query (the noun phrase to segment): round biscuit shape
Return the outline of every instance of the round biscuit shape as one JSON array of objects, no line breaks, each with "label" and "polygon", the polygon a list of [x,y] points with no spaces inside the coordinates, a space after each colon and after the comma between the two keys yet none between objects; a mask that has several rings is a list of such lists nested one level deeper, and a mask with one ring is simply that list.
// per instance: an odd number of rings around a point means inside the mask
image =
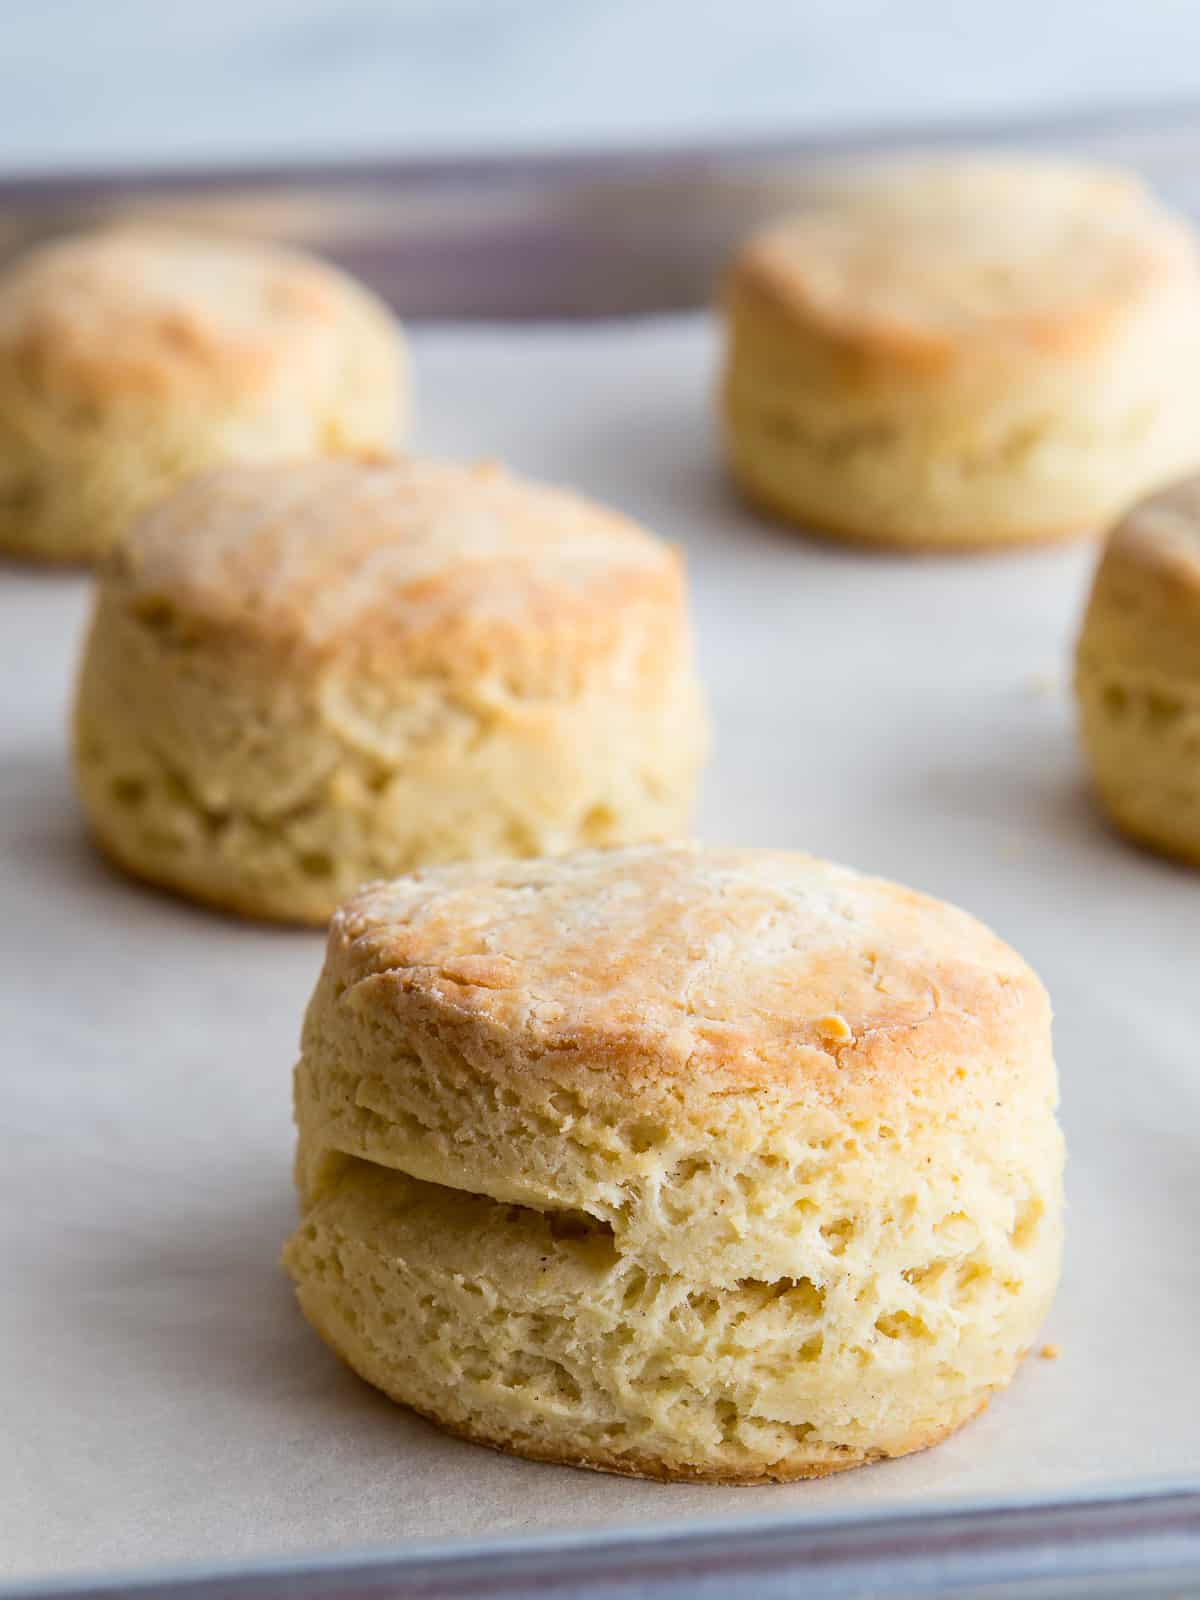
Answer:
[{"label": "round biscuit shape", "polygon": [[652,845],[531,862],[444,867],[366,889],[333,918],[324,970],[309,1007],[294,1084],[302,1222],[285,1255],[307,1315],[344,1359],[391,1395],[473,1437],[527,1454],[648,1475],[741,1481],[813,1475],[922,1447],[959,1425],[1008,1381],[1049,1305],[1060,1261],[1063,1157],[1046,995],[1021,958],[964,913],[899,887],[794,854]]},{"label": "round biscuit shape", "polygon": [[1200,432],[1194,425],[1200,333],[1200,281],[1195,236],[1129,178],[1056,164],[953,161],[870,173],[750,241],[732,266],[726,297],[730,339],[721,402],[731,469],[750,498],[771,512],[835,537],[900,548],[951,550],[1053,540],[1102,529],[1141,494],[1200,463]]},{"label": "round biscuit shape", "polygon": [[144,519],[102,577],[78,682],[74,742],[79,789],[97,841],[118,864],[149,881],[244,914],[320,924],[361,882],[435,861],[539,853],[674,834],[686,825],[707,734],[692,662],[682,566],[677,553],[619,515],[486,466],[471,469],[418,461],[325,461],[228,468],[193,480]]},{"label": "round biscuit shape", "polygon": [[1083,746],[1100,799],[1113,820],[1132,838],[1169,855],[1200,866],[1200,478],[1188,478],[1138,504],[1112,532],[1096,572],[1076,652],[1075,687]]},{"label": "round biscuit shape", "polygon": [[401,335],[384,304],[344,273],[301,253],[165,227],[127,226],[63,239],[35,249],[0,274],[0,550],[34,561],[69,563],[100,558],[126,533],[138,514],[190,475],[225,462],[251,462],[396,449],[407,412],[407,360]]}]

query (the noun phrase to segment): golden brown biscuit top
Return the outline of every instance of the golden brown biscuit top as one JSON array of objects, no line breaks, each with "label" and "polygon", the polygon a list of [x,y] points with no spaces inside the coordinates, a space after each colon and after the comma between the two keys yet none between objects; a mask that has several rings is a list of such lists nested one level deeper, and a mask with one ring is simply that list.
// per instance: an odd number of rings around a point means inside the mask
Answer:
[{"label": "golden brown biscuit top", "polygon": [[837,340],[900,357],[934,359],[988,341],[1024,343],[1048,353],[1072,353],[1104,339],[1116,321],[1173,277],[1196,274],[1196,242],[1190,230],[1161,210],[1135,182],[1106,173],[1068,167],[967,162],[901,169],[849,182],[842,193],[766,230],[749,243],[735,267],[735,284],[801,316]]},{"label": "golden brown biscuit top", "polygon": [[66,238],[33,250],[0,276],[0,350],[19,365],[26,384],[106,400],[125,393],[158,395],[183,387],[232,397],[261,388],[284,368],[293,382],[322,378],[340,350],[348,304],[369,304],[369,297],[350,279],[313,258],[255,243],[220,239],[165,227],[127,227]]},{"label": "golden brown biscuit top", "polygon": [[633,1073],[684,1077],[732,1071],[746,1088],[799,1075],[837,1092],[839,1076],[920,1075],[934,1057],[963,1063],[998,1050],[1027,1066],[1026,1041],[1044,1037],[1048,1011],[1041,984],[1016,954],[973,918],[934,899],[805,855],[677,844],[580,853],[555,859],[439,868],[366,888],[334,916],[327,965],[347,1003],[426,1004],[505,1035],[526,1063],[547,1052],[571,1051]]},{"label": "golden brown biscuit top", "polygon": [[1200,591],[1200,475],[1194,475],[1173,484],[1140,502],[1130,510],[1114,530],[1110,538],[1110,550],[1157,568],[1164,575]]},{"label": "golden brown biscuit top", "polygon": [[627,519],[568,493],[525,481],[490,463],[467,467],[426,461],[341,459],[223,468],[192,480],[145,518],[127,542],[112,576],[143,610],[166,604],[188,617],[257,637],[273,637],[319,648],[348,640],[401,638],[436,629],[585,627],[601,608],[610,619],[623,605],[648,596],[678,599],[679,565],[675,552]]}]

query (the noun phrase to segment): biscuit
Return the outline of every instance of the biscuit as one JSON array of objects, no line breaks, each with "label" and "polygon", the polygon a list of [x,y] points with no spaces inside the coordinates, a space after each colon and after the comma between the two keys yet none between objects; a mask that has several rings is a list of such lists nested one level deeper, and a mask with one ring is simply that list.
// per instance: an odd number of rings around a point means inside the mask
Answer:
[{"label": "biscuit", "polygon": [[1200,865],[1200,478],[1192,477],[1142,502],[1113,530],[1096,573],[1077,649],[1075,684],[1083,745],[1101,801],[1121,829],[1145,844]]},{"label": "biscuit", "polygon": [[646,1476],[739,1482],[812,1476],[919,1449],[958,1427],[1010,1379],[1052,1298],[1060,1263],[1063,1159],[1046,993],[1021,959],[968,915],[906,890],[802,855],[661,845],[527,862],[439,868],[367,889],[334,916],[323,973],[307,1012],[295,1082],[301,1223],[284,1254],[305,1314],[336,1352],[386,1393],[468,1437],[522,1454]]},{"label": "biscuit", "polygon": [[1194,235],[1131,180],[1096,171],[1039,163],[997,164],[975,161],[879,171],[750,240],[731,270],[726,297],[730,332],[721,406],[732,471],[749,497],[771,512],[836,537],[902,548],[974,548],[1066,538],[1104,527],[1142,493],[1199,464],[1200,275]]},{"label": "biscuit", "polygon": [[147,516],[101,579],[76,695],[75,746],[79,790],[99,844],[130,872],[193,897],[251,915],[321,924],[360,883],[432,862],[482,856],[526,856],[677,834],[686,827],[707,734],[691,653],[681,557],[620,515],[492,468],[343,460],[223,469],[192,481]]},{"label": "biscuit", "polygon": [[384,305],[353,280],[317,260],[282,250],[162,228],[128,227],[69,238],[37,249],[0,275],[0,551],[43,562],[80,562],[100,557],[124,534],[137,514],[191,474],[215,465],[395,448],[406,407],[406,360],[398,331]]}]

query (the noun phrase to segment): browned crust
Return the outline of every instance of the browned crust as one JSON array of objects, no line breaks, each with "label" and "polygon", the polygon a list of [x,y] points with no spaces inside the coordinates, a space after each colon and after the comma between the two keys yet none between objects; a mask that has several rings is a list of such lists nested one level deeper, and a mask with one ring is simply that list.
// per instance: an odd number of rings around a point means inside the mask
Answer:
[{"label": "browned crust", "polygon": [[[686,577],[683,553],[617,511],[573,492],[508,473],[495,462],[460,463],[360,455],[227,465],[194,476],[152,508],[131,530],[105,577],[105,590],[133,613],[166,602],[214,650],[238,647],[283,649],[293,674],[301,661],[325,663],[334,656],[390,671],[398,658],[436,662],[437,673],[470,681],[502,662],[534,674],[550,663],[572,662],[581,672],[592,658],[607,659],[631,615],[649,607],[669,638],[683,626]],[[497,531],[476,548],[443,538],[441,525],[482,518]],[[421,553],[411,570],[374,570],[373,563],[411,548]]]},{"label": "browned crust", "polygon": [[[754,311],[764,311],[873,367],[936,381],[944,372],[1000,340],[1023,348],[1033,361],[1073,360],[1105,346],[1139,303],[1146,301],[1164,281],[1195,273],[1194,241],[1187,224],[1156,205],[1124,206],[1125,229],[1110,242],[1093,239],[1089,248],[1119,248],[1121,269],[1113,282],[1051,308],[1011,306],[980,326],[958,329],[872,304],[860,291],[824,299],[812,283],[811,263],[827,261],[827,253],[808,225],[823,212],[843,220],[856,217],[889,276],[889,245],[908,230],[914,214],[901,204],[913,179],[928,199],[928,180],[954,176],[953,164],[936,163],[896,173],[875,198],[887,193],[889,202],[881,212],[868,193],[849,188],[832,204],[766,226],[746,242],[727,275],[726,296]],[[1003,210],[1011,216],[1013,260],[1020,260],[1024,199],[1019,187],[1010,190]],[[1066,216],[1097,217],[1110,210],[1114,195],[1096,192],[1093,172],[1089,205],[1060,207]],[[1140,198],[1131,188],[1125,200]]]},{"label": "browned crust", "polygon": [[[477,863],[424,871],[390,886],[368,886],[341,907],[331,923],[324,978],[353,996],[344,1003],[406,1016],[408,1026],[442,1035],[489,1076],[602,1071],[653,1096],[663,1084],[684,1082],[699,1095],[724,1092],[718,1085],[759,1086],[843,1104],[862,1095],[908,1093],[914,1081],[941,1081],[949,1061],[972,1060],[981,1072],[1008,1073],[1013,1061],[1048,1060],[1048,1003],[1040,982],[1013,950],[964,913],[891,883],[847,873],[844,894],[863,900],[862,941],[870,956],[804,943],[805,955],[759,962],[737,917],[744,906],[749,941],[779,883],[753,875],[769,862],[818,884],[845,871],[791,852],[710,850],[670,843],[629,852],[584,852],[532,863]],[[517,869],[563,885],[562,904],[582,907],[579,923],[556,934],[542,903],[513,947],[506,894],[491,895]],[[590,914],[592,886],[635,873],[647,889],[638,920],[610,939]],[[498,917],[496,947],[478,956],[459,946],[455,890],[462,886],[473,940]],[[745,890],[715,892],[704,873],[716,863],[734,873],[746,866]],[[700,971],[718,985],[694,1013],[681,995]],[[718,972],[701,942],[715,930],[731,941]],[[909,943],[919,934],[934,941],[918,961],[909,961]],[[753,993],[730,975],[744,959]],[[683,923],[696,949],[678,958]],[[832,1009],[850,1033],[827,1027]],[[531,995],[553,1004],[548,1012],[528,1004]],[[589,938],[601,953],[592,969]]]},{"label": "browned crust", "polygon": [[750,240],[727,274],[724,299],[733,317],[770,318],[778,328],[816,340],[859,362],[864,370],[908,371],[914,378],[936,381],[949,366],[956,352],[949,339],[915,332],[895,324],[861,323],[845,317],[834,317],[817,305],[800,278],[784,278],[777,263],[767,255],[773,241],[770,230]]},{"label": "browned crust", "polygon": [[[167,225],[127,224],[89,231],[45,242],[20,258],[0,277],[0,352],[36,376],[36,387],[109,399],[116,392],[153,399],[194,390],[198,381],[218,379],[226,396],[258,393],[265,373],[284,358],[299,329],[330,337],[369,308],[382,317],[383,307],[368,290],[327,262],[294,249]],[[253,295],[253,308],[238,324],[223,313],[228,287],[221,273],[233,272],[241,289]],[[194,283],[177,275],[180,264],[198,264],[206,275]],[[103,312],[99,337],[92,318]]]},{"label": "browned crust", "polygon": [[[854,356],[867,367],[934,381],[988,345],[989,335],[981,331],[969,336],[907,324],[894,317],[847,312],[839,315],[819,303],[801,277],[784,276],[779,264],[763,257],[763,240],[753,241],[733,274],[732,292],[741,299],[744,311],[767,311],[806,334]],[[1129,311],[1129,305],[1109,303],[1084,306],[1058,317],[1026,315],[1011,319],[1002,329],[1014,343],[1020,341],[1033,361],[1062,360],[1083,356],[1111,341]],[[1163,264],[1147,262],[1140,293],[1147,296],[1155,279],[1164,275]]]},{"label": "browned crust", "polygon": [[735,460],[729,460],[730,473],[741,495],[752,508],[821,543],[842,545],[849,544],[867,552],[909,555],[915,558],[990,556],[1019,550],[1047,548],[1096,538],[1103,530],[1092,524],[1042,528],[1014,536],[915,538],[883,535],[875,531],[835,524],[826,519],[815,520],[751,481]]},{"label": "browned crust", "polygon": [[847,1450],[845,1458],[832,1463],[789,1458],[771,1461],[739,1473],[698,1464],[631,1452],[627,1453],[573,1452],[516,1435],[489,1437],[464,1425],[447,1422],[429,1410],[393,1399],[448,1434],[499,1453],[519,1456],[523,1459],[663,1483],[684,1483],[731,1487],[748,1487],[821,1478],[930,1449],[980,1415],[991,1399],[988,1392],[966,1418],[944,1425],[896,1449],[852,1453]]}]

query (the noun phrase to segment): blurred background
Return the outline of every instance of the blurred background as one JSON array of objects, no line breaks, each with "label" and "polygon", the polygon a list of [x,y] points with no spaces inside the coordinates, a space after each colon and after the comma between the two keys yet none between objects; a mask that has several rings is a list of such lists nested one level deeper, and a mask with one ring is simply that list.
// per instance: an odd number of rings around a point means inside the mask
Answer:
[{"label": "blurred background", "polygon": [[1158,107],[1200,96],[1200,7],[1195,0],[737,0],[733,4],[683,0],[206,0],[186,5],[167,0],[6,0],[0,47],[0,164],[9,173],[205,163],[687,143],[912,125]]}]

